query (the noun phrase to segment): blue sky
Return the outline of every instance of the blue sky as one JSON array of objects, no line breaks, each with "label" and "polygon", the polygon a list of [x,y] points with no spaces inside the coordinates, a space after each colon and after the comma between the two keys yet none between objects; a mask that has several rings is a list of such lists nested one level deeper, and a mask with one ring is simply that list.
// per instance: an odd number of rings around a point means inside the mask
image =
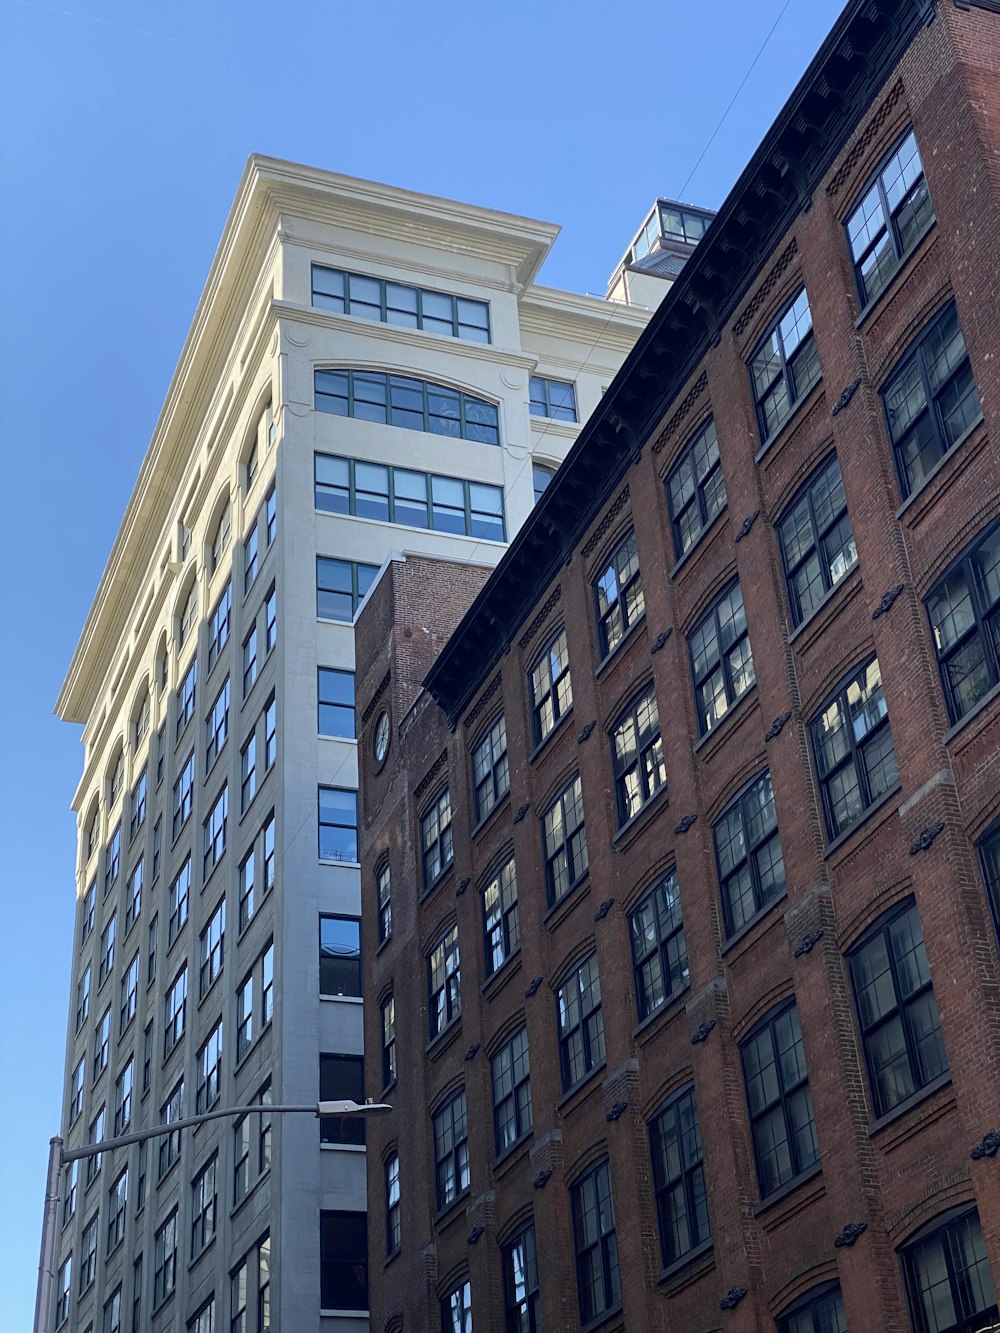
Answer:
[{"label": "blue sky", "polygon": [[[0,678],[7,715],[0,758],[5,956],[0,975],[0,1054],[12,1090],[0,1100],[0,1272],[5,1328],[30,1328],[48,1137],[59,1129],[73,911],[75,832],[69,805],[80,771],[79,729],[56,721],[52,708],[144,454],[248,154],[256,151],[560,223],[564,229],[541,276],[548,285],[598,293],[658,193],[717,208],[839,13],[841,0],[719,1],[709,9],[676,0],[643,10],[580,0],[513,0],[486,8],[452,0],[343,4],[341,0],[0,0],[0,226],[7,301],[0,329],[0,364],[5,366],[7,488],[1,529],[6,580]],[[697,170],[691,172],[776,19],[778,24]]]}]

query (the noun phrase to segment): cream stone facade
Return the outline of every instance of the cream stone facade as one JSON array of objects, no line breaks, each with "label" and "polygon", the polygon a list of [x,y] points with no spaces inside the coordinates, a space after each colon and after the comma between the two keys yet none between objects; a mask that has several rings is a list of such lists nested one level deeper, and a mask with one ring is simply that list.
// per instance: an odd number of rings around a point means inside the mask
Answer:
[{"label": "cream stone facade", "polygon": [[[368,580],[394,549],[493,566],[530,510],[545,467],[557,466],[646,323],[648,311],[535,285],[557,227],[257,156],[250,159],[138,480],[57,703],[59,717],[83,725],[84,771],[72,802],[78,823],[75,942],[62,1123],[67,1148],[221,1105],[316,1102],[322,1055],[330,1087],[351,1084],[362,1049],[362,1013],[351,948],[361,900],[350,813],[358,778],[357,743],[350,733],[353,659],[353,615]],[[322,1141],[313,1118],[259,1114],[239,1123],[225,1119],[67,1171],[53,1328],[118,1328],[156,1332],[365,1330],[363,1304],[341,1305],[355,1234],[364,1235],[365,1167],[361,1144]],[[324,1137],[353,1138],[341,1124]]]}]

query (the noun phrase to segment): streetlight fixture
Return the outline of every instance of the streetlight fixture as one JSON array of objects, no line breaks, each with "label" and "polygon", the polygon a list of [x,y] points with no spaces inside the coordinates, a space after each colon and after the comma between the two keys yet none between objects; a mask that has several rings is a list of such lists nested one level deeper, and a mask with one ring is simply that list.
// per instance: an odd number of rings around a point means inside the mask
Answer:
[{"label": "streetlight fixture", "polygon": [[55,1271],[54,1267],[62,1169],[71,1162],[171,1134],[217,1119],[255,1114],[310,1114],[317,1117],[378,1115],[391,1112],[391,1105],[367,1100],[363,1105],[349,1099],[303,1104],[255,1104],[218,1109],[75,1148],[65,1149],[61,1135],[50,1138],[47,1182],[43,1215],[38,1279],[33,1333],[47,1333],[51,1313]]}]

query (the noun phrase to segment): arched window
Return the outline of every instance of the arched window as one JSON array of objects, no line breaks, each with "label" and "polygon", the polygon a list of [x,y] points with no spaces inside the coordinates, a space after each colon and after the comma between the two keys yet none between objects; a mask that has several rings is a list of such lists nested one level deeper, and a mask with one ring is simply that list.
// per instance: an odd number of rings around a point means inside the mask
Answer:
[{"label": "arched window", "polygon": [[497,406],[447,386],[406,376],[370,371],[338,369],[317,369],[315,373],[315,407],[317,411],[451,437],[499,445],[499,423]]},{"label": "arched window", "polygon": [[178,646],[182,648],[196,624],[198,609],[198,592],[196,580],[192,580],[187,596],[181,599],[177,623],[177,630]]},{"label": "arched window", "polygon": [[95,801],[91,815],[86,827],[86,831],[84,843],[86,863],[88,863],[96,851],[99,843],[100,833],[100,811],[99,804]]},{"label": "arched window", "polygon": [[149,730],[151,711],[150,697],[148,687],[144,685],[133,709],[131,716],[133,754],[138,751]]},{"label": "arched window", "polygon": [[276,437],[276,426],[274,421],[272,403],[269,399],[261,412],[251,436],[248,449],[245,456],[242,479],[247,494],[251,491],[258,475],[260,464],[265,457]]},{"label": "arched window", "polygon": [[210,550],[210,569],[213,573],[218,567],[222,557],[229,545],[232,528],[232,507],[229,498],[227,497],[212,536]]}]

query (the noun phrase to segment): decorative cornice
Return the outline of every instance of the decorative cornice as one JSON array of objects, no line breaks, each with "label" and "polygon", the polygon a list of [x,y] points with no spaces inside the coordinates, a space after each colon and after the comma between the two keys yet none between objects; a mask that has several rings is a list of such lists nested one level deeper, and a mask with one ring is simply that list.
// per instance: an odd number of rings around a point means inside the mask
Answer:
[{"label": "decorative cornice", "polygon": [[904,93],[904,84],[900,79],[893,87],[875,114],[826,187],[826,194],[833,199],[851,175],[857,163],[866,152]]},{"label": "decorative cornice", "polygon": [[446,748],[439,756],[414,790],[414,800],[418,801],[441,770],[447,765],[448,753]]},{"label": "decorative cornice", "polygon": [[653,455],[659,454],[665,446],[674,432],[683,421],[694,405],[707,389],[707,374],[703,369],[696,381],[667,422],[652,446]]},{"label": "decorative cornice", "polygon": [[519,640],[519,646],[523,651],[545,623],[561,598],[561,585],[557,585],[541,607]]},{"label": "decorative cornice", "polygon": [[501,682],[501,673],[497,672],[493,679],[483,692],[475,705],[464,719],[463,726],[467,731],[476,722],[500,688]]},{"label": "decorative cornice", "polygon": [[909,854],[913,856],[930,849],[934,841],[944,829],[945,825],[943,820],[922,829],[918,837],[909,847]]},{"label": "decorative cornice", "polygon": [[859,1221],[846,1224],[833,1241],[835,1248],[852,1247],[868,1228],[868,1221]]},{"label": "decorative cornice", "polygon": [[603,538],[610,529],[614,521],[629,501],[629,486],[626,484],[606,513],[582,549],[581,554],[584,559],[588,559]]},{"label": "decorative cornice", "polygon": [[391,672],[387,671],[372,698],[364,710],[362,717],[362,728],[366,724],[372,715],[376,706],[388,687],[391,679]]},{"label": "decorative cornice", "polygon": [[740,337],[751,321],[768,299],[775,286],[797,254],[797,241],[793,238],[776,262],[755,294],[733,326],[734,337]]}]

